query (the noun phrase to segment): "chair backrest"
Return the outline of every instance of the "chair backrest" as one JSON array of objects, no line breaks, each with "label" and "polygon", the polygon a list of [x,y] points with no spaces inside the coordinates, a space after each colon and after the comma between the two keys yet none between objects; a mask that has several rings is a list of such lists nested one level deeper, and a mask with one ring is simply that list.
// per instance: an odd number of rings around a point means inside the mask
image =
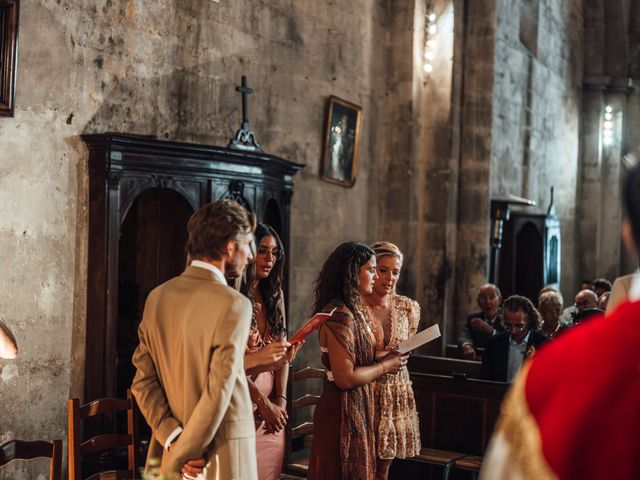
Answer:
[{"label": "chair backrest", "polygon": [[28,460],[41,457],[51,458],[50,465],[50,472],[49,476],[50,480],[62,480],[62,444],[61,440],[53,440],[52,442],[44,441],[32,441],[12,440],[0,445],[0,466],[3,466],[14,460]]},{"label": "chair backrest", "polygon": [[[127,391],[127,399],[109,398],[98,399],[81,406],[77,398],[68,400],[69,468],[69,480],[82,480],[82,461],[84,457],[109,449],[121,447],[128,447],[128,470],[111,470],[107,472],[100,472],[90,476],[87,480],[106,478],[116,480],[135,479],[137,462],[136,455],[137,444],[136,433],[136,418],[138,411],[136,402],[130,391]],[[85,419],[99,415],[114,415],[118,412],[127,412],[127,434],[109,433],[100,434],[82,441],[81,421]]]},{"label": "chair backrest", "polygon": [[[306,476],[307,459],[295,458],[292,454],[292,443],[302,441],[304,446],[304,440],[313,434],[313,421],[306,421],[293,426],[290,423],[287,427],[287,436],[285,462],[286,460],[285,471],[289,473]],[[293,398],[293,386],[294,382],[310,379],[322,379],[326,378],[326,373],[324,369],[310,367],[306,367],[291,374],[289,385],[289,398]],[[300,409],[306,407],[315,407],[321,396],[309,393],[305,393],[292,401],[289,405],[289,420],[295,419],[295,412]]]}]

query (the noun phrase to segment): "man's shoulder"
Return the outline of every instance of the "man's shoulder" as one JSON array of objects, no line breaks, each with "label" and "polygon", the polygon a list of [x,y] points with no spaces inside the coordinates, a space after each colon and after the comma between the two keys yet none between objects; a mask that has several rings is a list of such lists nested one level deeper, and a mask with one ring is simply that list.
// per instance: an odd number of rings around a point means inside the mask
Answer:
[{"label": "man's shoulder", "polygon": [[197,288],[197,292],[205,295],[213,301],[214,301],[219,305],[228,305],[236,302],[250,304],[248,298],[236,290],[229,286],[216,281],[207,281],[199,283]]},{"label": "man's shoulder", "polygon": [[194,278],[183,274],[172,278],[157,287],[150,293],[149,297],[165,294],[170,292],[201,296],[209,301],[214,302],[219,308],[223,308],[235,302],[244,303],[250,307],[251,303],[244,295],[231,287],[211,278]]},{"label": "man's shoulder", "polygon": [[623,276],[617,277],[614,281],[613,286],[617,283],[621,284],[628,285],[630,284],[632,280],[636,275],[640,275],[640,274],[636,273],[632,273]]},{"label": "man's shoulder", "polygon": [[626,299],[626,295],[630,289],[634,278],[640,274],[635,273],[634,273],[616,278],[613,283],[611,291],[611,296],[615,293],[623,293],[624,297],[622,298]]}]

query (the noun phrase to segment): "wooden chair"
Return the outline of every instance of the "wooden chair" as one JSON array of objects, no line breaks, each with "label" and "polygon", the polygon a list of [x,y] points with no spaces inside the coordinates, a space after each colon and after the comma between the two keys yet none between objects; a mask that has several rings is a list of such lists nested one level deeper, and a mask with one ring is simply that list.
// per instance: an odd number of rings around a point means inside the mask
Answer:
[{"label": "wooden chair", "polygon": [[0,445],[0,467],[5,465],[14,460],[29,460],[41,457],[51,458],[49,476],[50,480],[62,480],[62,444],[61,440],[53,440],[52,442],[44,441],[32,441],[12,440]]},{"label": "wooden chair", "polygon": [[[128,468],[124,470],[112,470],[93,474],[85,480],[107,479],[112,480],[131,480],[137,478],[136,473],[137,460],[136,455],[136,449],[137,445],[135,432],[136,418],[138,412],[136,403],[130,391],[127,391],[127,399],[109,398],[98,399],[81,406],[77,397],[68,401],[69,459],[69,480],[82,480],[82,461],[85,457],[104,450],[127,446],[128,452]],[[127,412],[127,434],[107,433],[98,435],[81,442],[81,420],[100,415],[114,415],[118,412]]]},{"label": "wooden chair", "polygon": [[[287,437],[285,461],[285,472],[281,479],[306,478],[308,473],[308,458],[292,460],[292,443],[298,439],[309,442],[313,435],[313,421],[306,421],[292,427],[287,425]],[[306,367],[293,373],[289,385],[289,394],[292,398],[293,386],[293,382],[310,379],[322,379],[326,378],[326,374],[325,369]],[[293,420],[295,411],[305,407],[313,407],[319,402],[320,396],[308,393],[297,398],[290,404],[289,411],[289,418]]]}]

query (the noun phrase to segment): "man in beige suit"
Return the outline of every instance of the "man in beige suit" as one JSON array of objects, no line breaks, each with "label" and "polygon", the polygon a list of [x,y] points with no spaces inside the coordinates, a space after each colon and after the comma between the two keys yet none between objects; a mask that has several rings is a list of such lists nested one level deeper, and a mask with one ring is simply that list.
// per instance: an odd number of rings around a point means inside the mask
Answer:
[{"label": "man in beige suit", "polygon": [[251,320],[251,304],[245,297],[227,285],[225,276],[232,278],[240,275],[252,257],[250,247],[256,220],[237,201],[223,200],[206,205],[192,215],[188,224],[187,251],[192,262],[181,275],[159,286],[149,294],[139,328],[140,343],[133,356],[133,362],[137,369],[132,386],[132,391],[152,431],[148,457],[162,458],[161,473],[196,474],[206,462],[207,468],[198,478],[232,480],[256,480],[255,427],[243,361]]}]

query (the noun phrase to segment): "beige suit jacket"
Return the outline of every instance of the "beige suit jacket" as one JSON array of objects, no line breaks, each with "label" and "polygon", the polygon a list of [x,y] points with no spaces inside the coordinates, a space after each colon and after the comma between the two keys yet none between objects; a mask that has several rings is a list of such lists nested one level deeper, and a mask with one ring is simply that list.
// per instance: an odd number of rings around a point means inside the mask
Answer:
[{"label": "beige suit jacket", "polygon": [[617,306],[627,300],[632,281],[635,274],[630,274],[618,278],[614,281],[609,299],[607,304],[606,311],[607,314],[611,313]]},{"label": "beige suit jacket", "polygon": [[[255,428],[244,366],[244,356],[251,320],[251,304],[244,296],[217,280],[212,272],[203,268],[189,266],[181,276],[172,279],[153,290],[148,296],[139,330],[140,343],[133,356],[133,362],[137,369],[132,386],[132,391],[153,433],[148,457],[162,458],[162,473],[179,472],[186,461],[209,455],[207,479],[233,479],[250,480],[257,479],[255,447]],[[168,453],[162,448],[168,437],[178,426],[184,429]]]}]

